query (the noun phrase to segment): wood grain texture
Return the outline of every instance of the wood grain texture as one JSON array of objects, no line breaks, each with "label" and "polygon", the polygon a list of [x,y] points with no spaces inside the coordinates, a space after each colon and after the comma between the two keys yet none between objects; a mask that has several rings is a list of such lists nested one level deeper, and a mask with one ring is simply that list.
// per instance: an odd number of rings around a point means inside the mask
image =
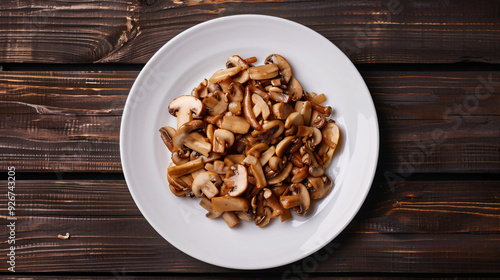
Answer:
[{"label": "wood grain texture", "polygon": [[[500,169],[500,115],[497,109],[500,105],[500,73],[466,72],[390,72],[379,71],[362,73],[372,94],[378,114],[381,134],[380,171],[396,173],[406,177],[414,173],[436,173],[441,172],[464,173],[498,173]],[[64,172],[120,172],[119,141],[119,129],[123,107],[130,88],[138,72],[0,72],[0,163],[7,165],[13,165],[23,172],[59,171]],[[474,93],[480,86],[480,96]]]},{"label": "wood grain texture", "polygon": [[[500,259],[498,255],[500,248],[500,202],[497,181],[407,181],[397,186],[393,192],[372,188],[362,209],[344,232],[316,255],[287,266],[265,271],[279,275],[300,266],[303,273],[316,261],[315,273],[334,272],[350,272],[429,273],[500,273]],[[36,272],[115,272],[120,273],[149,272],[182,273],[220,272],[227,273],[233,271],[202,263],[178,251],[157,234],[146,221],[135,206],[124,181],[31,181],[19,180],[16,189],[16,200],[20,205],[16,213],[16,251],[19,273]],[[6,247],[1,247],[0,252],[0,266],[5,267]],[[70,239],[63,240],[56,237],[67,232],[71,235]],[[6,197],[2,196],[0,202],[6,204]],[[452,199],[448,196],[452,193],[456,194]]]},{"label": "wood grain texture", "polygon": [[440,2],[432,1],[383,0],[361,1],[202,1],[180,0],[167,1],[141,0],[93,0],[82,3],[76,1],[35,0],[31,1],[3,1],[0,5],[0,63],[34,62],[39,63],[82,63],[101,62],[144,63],[163,45],[180,32],[199,23],[219,17],[240,14],[261,14],[281,17],[295,21],[313,29],[341,48],[355,63],[450,63],[470,61],[492,63],[500,63],[500,35],[499,2],[492,0]]}]

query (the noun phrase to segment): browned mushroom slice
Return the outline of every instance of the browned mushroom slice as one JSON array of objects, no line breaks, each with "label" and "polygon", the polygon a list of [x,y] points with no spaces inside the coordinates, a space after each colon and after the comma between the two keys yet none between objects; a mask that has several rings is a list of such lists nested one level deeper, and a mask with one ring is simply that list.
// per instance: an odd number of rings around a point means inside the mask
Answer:
[{"label": "browned mushroom slice", "polygon": [[276,156],[274,156],[269,159],[268,165],[272,171],[273,170],[274,172],[278,172],[282,170],[284,164],[282,159]]},{"label": "browned mushroom slice", "polygon": [[269,107],[265,101],[258,95],[257,94],[253,94],[251,97],[252,101],[254,104],[253,111],[254,115],[256,118],[260,115],[262,115],[262,117],[265,121],[266,120],[268,119],[270,115],[270,111]]},{"label": "browned mushroom slice", "polygon": [[174,152],[173,139],[174,135],[175,135],[176,131],[175,129],[169,126],[165,126],[160,129],[161,137],[165,145],[166,145],[170,152]]},{"label": "browned mushroom slice", "polygon": [[312,111],[311,102],[307,101],[297,101],[295,105],[295,111],[300,113],[303,116],[304,120],[304,125],[309,125],[311,117]]},{"label": "browned mushroom slice", "polygon": [[277,102],[279,103],[275,103],[272,107],[272,111],[275,118],[281,120],[285,120],[290,114],[294,112],[294,110],[289,104],[281,102]]},{"label": "browned mushroom slice", "polygon": [[287,118],[285,122],[285,128],[289,128],[292,126],[304,125],[304,117],[298,112],[292,112]]},{"label": "browned mushroom slice", "polygon": [[213,210],[212,204],[210,200],[208,198],[204,197],[199,201],[201,202],[198,204],[208,211],[208,213],[206,215],[207,218],[214,219],[219,217],[224,213],[222,212],[217,212]]},{"label": "browned mushroom slice", "polygon": [[292,145],[293,141],[296,137],[297,136],[287,136],[284,138],[277,144],[276,149],[276,155],[281,158],[282,157],[287,153],[288,153],[288,148]]},{"label": "browned mushroom slice", "polygon": [[263,152],[259,158],[259,160],[262,166],[265,166],[268,162],[270,158],[274,155],[276,150],[275,146],[271,146],[270,148]]},{"label": "browned mushroom slice", "polygon": [[235,213],[241,221],[242,220],[249,221],[253,221],[253,219],[252,215],[251,215],[247,212],[242,211],[239,211],[235,212]]},{"label": "browned mushroom slice", "polygon": [[195,118],[201,118],[205,112],[205,107],[201,101],[201,100],[193,96],[187,95],[175,98],[169,105],[168,108],[170,114],[177,117],[177,129],[179,129],[182,125],[191,121]]},{"label": "browned mushroom slice", "polygon": [[237,116],[224,116],[220,125],[220,128],[222,128],[230,131],[236,134],[246,134],[250,128],[250,124],[245,120],[245,118]]},{"label": "browned mushroom slice", "polygon": [[294,212],[299,215],[304,215],[309,208],[310,204],[310,197],[309,193],[304,185],[300,183],[292,184],[289,189],[291,194],[289,195],[282,195],[280,198],[280,202],[285,209],[293,208]]},{"label": "browned mushroom slice", "polygon": [[233,163],[238,164],[244,164],[244,160],[246,156],[242,154],[230,154],[225,157],[228,157]]},{"label": "browned mushroom slice", "polygon": [[322,133],[318,128],[312,127],[311,126],[312,132],[312,136],[311,134],[310,139],[308,139],[306,143],[311,150],[313,150],[317,147],[316,146],[320,144],[322,140]]},{"label": "browned mushroom slice", "polygon": [[303,89],[301,85],[298,80],[294,77],[292,77],[289,84],[287,90],[284,92],[288,95],[292,97],[290,98],[294,101],[297,101],[301,99],[303,94]]},{"label": "browned mushroom slice", "polygon": [[308,186],[309,187],[313,189],[310,193],[310,197],[313,199],[319,199],[323,198],[330,192],[333,187],[333,181],[329,176],[325,175],[325,176],[313,178],[314,177],[309,177],[308,180],[309,181]]},{"label": "browned mushroom slice", "polygon": [[226,64],[226,67],[230,68],[232,67],[241,66],[241,70],[238,74],[233,77],[233,81],[234,80],[240,83],[244,83],[248,81],[250,77],[248,72],[247,70],[249,67],[248,63],[238,55],[232,55],[228,60]]},{"label": "browned mushroom slice", "polygon": [[266,226],[270,223],[272,216],[272,209],[268,207],[264,207],[264,214],[262,215],[257,215],[255,218],[255,224],[261,228],[265,227]]},{"label": "browned mushroom slice", "polygon": [[226,148],[227,148],[231,147],[234,143],[235,141],[235,137],[233,133],[225,129],[215,129],[213,143],[212,147],[212,151],[216,153],[224,153]]},{"label": "browned mushroom slice", "polygon": [[220,91],[216,91],[215,93],[211,94],[210,94],[205,98],[203,99],[203,103],[206,107],[207,109],[207,113],[212,116],[216,116],[221,115],[227,110],[228,106],[229,103],[225,100],[224,99],[224,94]]},{"label": "browned mushroom slice", "polygon": [[265,59],[265,63],[271,63],[277,65],[278,69],[279,69],[279,73],[281,77],[281,80],[283,84],[287,84],[292,76],[292,69],[288,62],[287,61],[283,56],[276,54],[271,54]]},{"label": "browned mushroom slice", "polygon": [[[196,197],[202,197],[203,193],[209,200],[219,193],[219,191],[216,184],[220,184],[221,180],[218,174],[214,172],[208,171],[204,171],[195,177],[192,186],[192,191]],[[221,212],[219,211],[214,209],[214,211]]]},{"label": "browned mushroom slice", "polygon": [[190,161],[190,153],[191,153],[189,149],[184,149],[186,150],[178,150],[172,153],[172,157],[171,158],[173,163],[177,165],[179,165],[187,162]]},{"label": "browned mushroom slice", "polygon": [[260,131],[254,131],[252,132],[252,136],[256,137],[258,135],[269,132],[269,131],[273,130],[272,134],[272,138],[275,139],[279,137],[284,131],[285,130],[285,126],[282,121],[278,120],[273,120],[271,121],[265,121],[263,125],[262,126],[262,130]]},{"label": "browned mushroom slice", "polygon": [[311,116],[310,125],[311,127],[315,127],[319,129],[321,129],[325,126],[326,122],[326,117],[322,114],[315,110],[313,110]]},{"label": "browned mushroom slice", "polygon": [[332,112],[332,108],[329,106],[323,106],[313,101],[313,97],[308,93],[304,91],[303,97],[304,96],[306,100],[311,102],[311,107],[315,110],[323,114],[327,117],[329,117],[330,116]]},{"label": "browned mushroom slice", "polygon": [[230,195],[228,196],[238,196],[242,194],[246,191],[248,184],[248,174],[246,168],[242,165],[238,164],[234,166],[230,169],[233,171],[234,175],[228,177],[228,178],[224,179],[224,184],[230,188],[231,188],[231,190],[228,194]]},{"label": "browned mushroom slice", "polygon": [[244,159],[244,163],[250,166],[250,171],[251,169],[252,173],[256,180],[256,185],[257,189],[261,189],[268,185],[261,165],[259,161],[254,156],[250,155],[249,155]]},{"label": "browned mushroom slice", "polygon": [[339,140],[340,132],[338,126],[333,122],[328,122],[322,130],[322,135],[323,139],[318,151],[321,155],[326,154],[326,158],[323,164],[323,168],[327,168],[330,164],[332,160],[333,156]]},{"label": "browned mushroom slice", "polygon": [[197,87],[192,90],[191,95],[197,98],[204,98],[207,96],[208,92],[208,83],[207,79],[204,79]]},{"label": "browned mushroom slice", "polygon": [[222,213],[222,217],[226,223],[229,227],[230,228],[232,228],[240,223],[240,222],[237,216],[234,212],[230,211],[231,212],[224,212]]},{"label": "browned mushroom slice", "polygon": [[245,90],[241,83],[236,82],[233,80],[228,90],[228,94],[227,97],[230,103],[231,102],[242,102],[244,97],[244,92]]},{"label": "browned mushroom slice", "polygon": [[202,120],[195,120],[185,124],[178,130],[173,138],[173,142],[174,146],[179,149],[183,149],[186,147],[196,151],[201,154],[208,157],[209,153],[212,149],[212,146],[210,142],[208,142],[204,136],[194,131],[195,130],[203,128],[204,124]]},{"label": "browned mushroom slice", "polygon": [[241,71],[242,67],[241,66],[237,66],[235,67],[228,68],[226,69],[222,69],[215,72],[209,80],[209,82],[213,83],[217,83],[223,80],[227,77],[229,77],[233,76],[237,74]]},{"label": "browned mushroom slice", "polygon": [[269,188],[264,188],[263,191],[264,191],[263,196],[265,200],[264,201],[264,206],[268,206],[272,209],[272,213],[271,218],[274,218],[279,216],[283,214],[284,210],[284,209],[280,203],[279,203],[278,199]]},{"label": "browned mushroom slice", "polygon": [[205,165],[205,169],[208,171],[214,172],[220,175],[224,175],[229,171],[229,167],[225,165],[224,161],[216,160],[212,163],[206,163]]},{"label": "browned mushroom slice", "polygon": [[212,206],[214,210],[215,211],[219,212],[236,211],[248,211],[249,207],[249,203],[246,199],[239,197],[224,196],[222,197],[213,197],[211,201],[212,201]]},{"label": "browned mushroom slice", "polygon": [[307,178],[309,174],[309,170],[308,166],[304,166],[304,167],[298,169],[298,172],[292,177],[291,182],[294,183],[299,183],[306,179]]},{"label": "browned mushroom slice", "polygon": [[290,162],[288,162],[286,166],[282,169],[280,173],[279,173],[275,176],[267,181],[267,182],[269,185],[273,185],[281,182],[285,180],[289,175],[293,167],[293,164]]},{"label": "browned mushroom slice", "polygon": [[242,110],[241,103],[239,102],[230,102],[228,106],[228,109],[231,114],[238,116],[242,114]]},{"label": "browned mushroom slice", "polygon": [[277,76],[279,72],[279,69],[277,65],[273,64],[267,64],[263,65],[252,67],[248,69],[248,72],[250,76],[250,79],[257,80],[271,79]]},{"label": "browned mushroom slice", "polygon": [[180,165],[170,166],[167,168],[167,174],[173,178],[175,178],[186,175],[203,168],[204,164],[201,158],[197,159]]},{"label": "browned mushroom slice", "polygon": [[269,93],[269,97],[273,100],[277,102],[288,103],[292,100],[291,97],[291,96],[278,92],[274,91],[270,91]]},{"label": "browned mushroom slice", "polygon": [[253,110],[251,98],[251,87],[247,86],[245,90],[245,94],[243,104],[243,109],[245,117],[250,126],[256,130],[261,130],[262,128],[261,124],[257,121],[256,117]]}]

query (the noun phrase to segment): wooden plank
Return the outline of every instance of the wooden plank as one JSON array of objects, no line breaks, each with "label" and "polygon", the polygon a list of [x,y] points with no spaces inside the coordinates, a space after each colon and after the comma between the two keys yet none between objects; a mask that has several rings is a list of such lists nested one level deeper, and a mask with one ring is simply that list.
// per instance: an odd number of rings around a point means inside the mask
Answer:
[{"label": "wooden plank", "polygon": [[[395,187],[394,192],[373,188],[360,212],[346,230],[319,253],[290,265],[266,271],[277,274],[286,273],[297,276],[297,266],[305,273],[346,272],[416,273],[500,273],[500,206],[497,181],[407,181]],[[182,273],[227,272],[232,271],[203,263],[187,256],[170,245],[153,230],[136,208],[123,181],[31,181],[19,180],[16,186],[16,201],[20,205],[16,210],[16,254],[19,265],[17,273],[38,272],[103,272],[116,271],[122,273],[147,272]],[[5,266],[8,246],[0,247],[0,262]],[[64,240],[56,236],[70,233],[70,239]],[[0,200],[5,206],[7,197],[3,196]]]},{"label": "wooden plank", "polygon": [[34,62],[39,63],[85,63],[100,62],[145,63],[163,45],[180,32],[199,23],[223,16],[242,14],[260,14],[276,16],[296,21],[315,30],[337,45],[356,63],[453,63],[470,61],[492,63],[500,63],[500,21],[498,15],[499,3],[493,0],[438,2],[429,0],[416,2],[402,0],[344,1],[327,2],[323,1],[200,1],[184,0],[180,1],[94,0],[83,3],[39,0],[25,2],[3,1],[0,5],[0,63]]}]

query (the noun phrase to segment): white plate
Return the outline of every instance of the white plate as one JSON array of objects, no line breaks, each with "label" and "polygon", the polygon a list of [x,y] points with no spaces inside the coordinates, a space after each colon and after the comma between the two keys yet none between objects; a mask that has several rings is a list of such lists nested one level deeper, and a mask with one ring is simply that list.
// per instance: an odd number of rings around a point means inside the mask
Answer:
[{"label": "white plate", "polygon": [[[136,79],[126,103],[121,124],[120,147],[123,171],[130,191],[139,209],[151,225],[171,244],[188,255],[208,263],[223,267],[241,269],[263,269],[287,264],[301,259],[317,251],[334,239],[351,221],[361,206],[370,188],[377,164],[379,141],[377,117],[370,94],[360,74],[346,56],[328,40],[312,30],[294,22],[274,17],[257,15],[240,15],[220,18],[202,23],[183,32],[164,45],[149,61]],[[205,217],[206,211],[198,205],[200,199],[178,198],[170,192],[165,174],[170,160],[169,152],[162,142],[158,129],[164,125],[176,126],[176,119],[169,115],[167,108],[171,100],[180,95],[189,95],[192,89],[217,70],[224,68],[228,57],[235,54],[245,57],[257,56],[259,65],[271,53],[280,53],[290,62],[296,78],[302,83],[304,90],[325,93],[328,99],[327,103],[334,108],[333,118],[341,129],[340,143],[328,172],[334,180],[334,189],[326,198],[313,202],[313,207],[305,217],[294,216],[293,220],[282,223],[276,218],[264,230],[249,222],[242,222],[241,227],[229,229],[222,219],[210,220]]]}]

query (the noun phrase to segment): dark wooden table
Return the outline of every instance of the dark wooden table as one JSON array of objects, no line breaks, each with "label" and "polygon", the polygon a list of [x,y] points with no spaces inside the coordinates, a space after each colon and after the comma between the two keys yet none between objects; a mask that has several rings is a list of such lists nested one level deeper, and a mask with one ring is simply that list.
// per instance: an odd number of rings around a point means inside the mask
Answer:
[{"label": "dark wooden table", "polygon": [[[500,1],[430,1],[382,0],[360,1],[230,1],[176,0],[172,1],[136,0],[1,0],[0,5],[0,198],[0,275],[1,279],[39,277],[48,279],[77,277],[127,278],[164,277],[230,279],[242,277],[280,279],[375,277],[461,278],[500,277]],[[290,19],[312,28],[341,48],[361,72],[371,92],[379,118],[381,147],[376,177],[362,209],[345,231],[332,242],[326,259],[305,259],[289,265],[264,271],[236,271],[205,264],[178,251],[155,232],[136,207],[124,181],[119,157],[119,127],[124,104],[131,86],[142,67],[160,47],[185,29],[210,19],[242,13],[266,14]],[[15,197],[8,195],[9,177],[15,171]],[[15,242],[15,272],[9,271],[12,252],[12,238]],[[15,202],[14,216],[9,216],[8,201]],[[70,233],[69,240],[57,237]]]}]

